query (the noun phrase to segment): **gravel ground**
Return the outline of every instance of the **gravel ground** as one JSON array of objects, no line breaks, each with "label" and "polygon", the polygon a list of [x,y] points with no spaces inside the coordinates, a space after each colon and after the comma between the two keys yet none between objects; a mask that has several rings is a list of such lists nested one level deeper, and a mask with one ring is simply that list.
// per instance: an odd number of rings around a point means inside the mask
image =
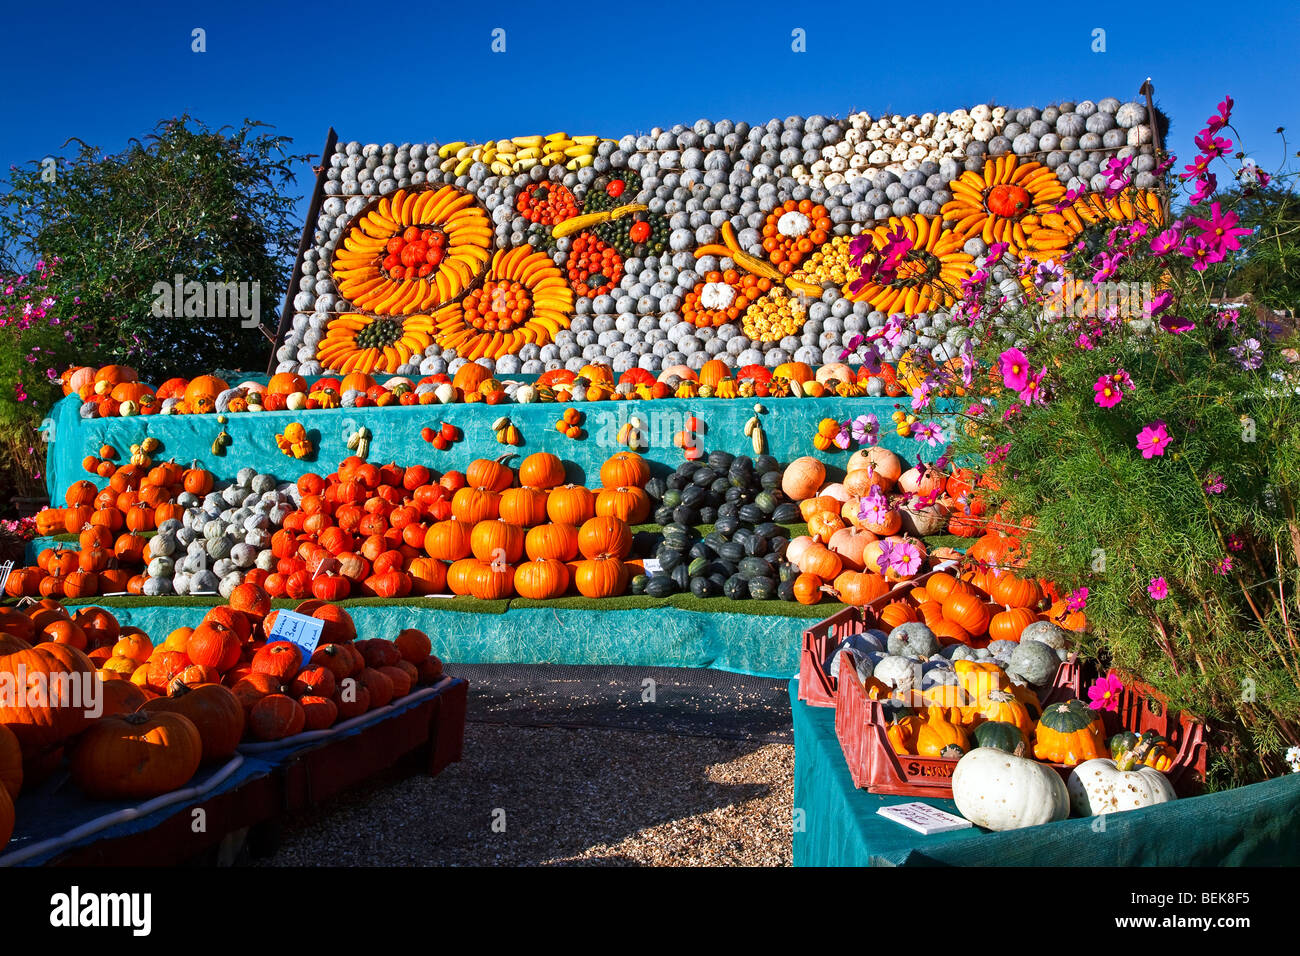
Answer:
[{"label": "gravel ground", "polygon": [[479,668],[474,669],[463,759],[434,778],[395,772],[353,789],[324,806],[287,821],[278,851],[253,863],[265,866],[320,865],[436,866],[475,865],[684,865],[775,866],[791,864],[793,752],[784,683],[706,671],[655,670],[656,701],[652,712],[639,707],[643,676],[629,668]]}]

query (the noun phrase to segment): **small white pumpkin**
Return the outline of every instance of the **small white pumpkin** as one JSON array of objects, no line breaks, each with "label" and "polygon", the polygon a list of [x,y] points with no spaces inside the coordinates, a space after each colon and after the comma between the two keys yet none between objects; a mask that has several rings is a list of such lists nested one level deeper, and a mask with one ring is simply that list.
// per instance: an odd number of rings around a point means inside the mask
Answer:
[{"label": "small white pumpkin", "polygon": [[307,401],[307,395],[303,392],[293,392],[288,395],[286,399],[286,408],[295,411],[305,409]]},{"label": "small white pumpkin", "polygon": [[980,747],[962,756],[958,762],[952,778],[953,798],[961,815],[977,825],[996,831],[1014,830],[1066,819],[1070,811],[1070,798],[1065,783],[1054,769],[1044,764],[988,747]]},{"label": "small white pumpkin", "polygon": [[1094,758],[1079,764],[1071,773],[1067,784],[1072,808],[1079,816],[1092,816],[1141,808],[1173,801],[1177,798],[1173,788],[1164,773],[1152,767],[1136,764],[1147,748],[1139,747],[1125,753],[1117,760],[1109,758]]},{"label": "small white pumpkin", "polygon": [[441,404],[449,404],[453,402],[455,398],[455,387],[449,382],[439,383],[434,393],[436,400]]},{"label": "small white pumpkin", "polygon": [[537,401],[537,389],[532,385],[525,384],[519,386],[514,393],[514,398],[517,403],[524,404],[529,404]]}]

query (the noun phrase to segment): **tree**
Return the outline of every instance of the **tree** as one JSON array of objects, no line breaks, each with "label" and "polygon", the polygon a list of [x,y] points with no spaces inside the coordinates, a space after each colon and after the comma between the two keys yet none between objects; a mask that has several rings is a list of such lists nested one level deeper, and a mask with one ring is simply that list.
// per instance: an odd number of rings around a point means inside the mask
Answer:
[{"label": "tree", "polygon": [[0,199],[0,270],[19,272],[38,260],[58,263],[47,279],[51,297],[74,306],[84,327],[71,344],[84,364],[122,363],[135,367],[146,381],[218,369],[262,367],[269,344],[255,320],[274,321],[301,230],[294,217],[295,199],[285,188],[295,181],[294,165],[310,158],[288,154],[289,138],[264,132],[265,125],[246,119],[241,127],[212,130],[187,116],[159,122],[153,133],[111,156],[77,139],[75,155],[13,168],[7,195]]},{"label": "tree", "polygon": [[[290,186],[296,165],[311,158],[287,153],[291,139],[266,133],[264,124],[246,120],[240,128],[212,130],[187,116],[159,122],[153,133],[111,156],[76,139],[76,154],[11,168],[6,193],[0,197],[0,399],[0,502],[40,492],[43,448],[37,424],[62,393],[57,377],[70,365],[128,364],[147,382],[221,369],[263,368],[270,345],[252,316],[273,327],[300,233]],[[181,308],[175,308],[177,275],[181,277]]]},{"label": "tree", "polygon": [[1275,180],[1273,185],[1261,190],[1235,189],[1215,199],[1237,210],[1242,226],[1255,230],[1244,243],[1240,263],[1228,279],[1228,293],[1236,296],[1248,291],[1258,301],[1269,308],[1294,312],[1300,309],[1300,198],[1285,180]]}]

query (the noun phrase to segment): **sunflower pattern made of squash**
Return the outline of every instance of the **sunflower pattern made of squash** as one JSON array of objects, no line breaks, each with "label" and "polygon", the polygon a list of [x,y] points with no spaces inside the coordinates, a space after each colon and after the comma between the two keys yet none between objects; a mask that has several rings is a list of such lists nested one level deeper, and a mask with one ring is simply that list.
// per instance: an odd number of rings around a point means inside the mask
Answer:
[{"label": "sunflower pattern made of squash", "polygon": [[911,316],[919,313],[953,305],[961,296],[961,283],[974,273],[974,258],[963,250],[964,237],[956,231],[945,229],[940,218],[916,214],[905,218],[893,217],[861,235],[870,237],[876,249],[882,252],[890,242],[890,236],[900,230],[913,243],[888,282],[880,282],[879,277],[847,283],[843,288],[844,294],[853,301],[864,301],[885,314],[903,313]]},{"label": "sunflower pattern made of squash", "polygon": [[331,320],[317,349],[317,356],[323,367],[341,372],[395,372],[403,365],[419,358],[433,341],[433,320],[427,315],[403,316],[380,316],[363,313],[344,313]]},{"label": "sunflower pattern made of squash", "polygon": [[455,349],[457,355],[471,361],[484,357],[498,358],[515,353],[526,344],[544,345],[553,341],[558,332],[569,327],[574,304],[573,293],[556,264],[546,253],[535,251],[527,244],[495,253],[482,284],[457,301],[434,312],[432,316],[434,340],[442,349]]},{"label": "sunflower pattern made of squash", "polygon": [[382,198],[355,220],[335,252],[331,270],[339,293],[357,309],[381,316],[411,315],[438,309],[463,295],[483,273],[491,254],[493,227],[486,212],[471,193],[452,186],[399,191]]},{"label": "sunflower pattern made of squash", "polygon": [[[1071,239],[1055,228],[1034,242],[1035,233],[1044,227],[1043,218],[1067,191],[1053,170],[1037,162],[1021,162],[1015,154],[1005,154],[986,161],[981,173],[968,170],[948,184],[953,197],[941,207],[943,218],[954,223],[953,231],[964,239],[978,235],[986,244],[1005,243],[1013,255],[1019,256],[1032,251],[1039,258],[1047,258],[1065,251]],[[1054,242],[1045,241],[1050,233]]]}]

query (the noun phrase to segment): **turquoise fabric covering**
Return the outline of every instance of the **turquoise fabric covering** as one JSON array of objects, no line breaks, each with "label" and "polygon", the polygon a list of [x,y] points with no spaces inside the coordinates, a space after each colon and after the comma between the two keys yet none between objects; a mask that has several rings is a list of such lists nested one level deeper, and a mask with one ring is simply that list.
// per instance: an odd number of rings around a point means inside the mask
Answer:
[{"label": "turquoise fabric covering", "polygon": [[[1239,789],[1201,796],[1151,808],[1108,815],[1104,832],[1094,832],[1092,819],[1072,819],[1025,830],[994,833],[975,828],[925,836],[877,815],[880,807],[916,801],[915,797],[877,796],[854,787],[834,727],[834,709],[809,707],[797,699],[798,681],[790,681],[795,743],[794,809],[802,811],[803,828],[796,827],[792,840],[795,866],[931,866],[935,865],[1120,866],[1204,866],[1295,865],[1300,859],[1300,773]],[[925,799],[921,801],[956,814],[952,800]]]},{"label": "turquoise fabric covering", "polygon": [[[46,479],[53,504],[62,505],[67,488],[75,481],[88,478],[102,488],[108,480],[85,473],[81,460],[107,442],[126,457],[131,446],[151,435],[163,442],[157,460],[197,461],[222,479],[230,479],[245,465],[290,481],[307,472],[327,474],[347,455],[346,440],[362,424],[372,432],[369,460],[379,463],[424,464],[439,471],[463,470],[473,458],[549,451],[569,464],[569,480],[597,486],[600,464],[623,447],[616,443],[618,428],[634,414],[649,424],[651,447],[643,453],[650,461],[677,464],[683,453],[672,445],[672,435],[683,428],[686,416],[694,415],[708,427],[702,441],[706,449],[753,455],[751,440],[743,435],[745,421],[753,415],[753,401],[720,399],[582,403],[573,405],[586,413],[585,440],[571,440],[553,428],[566,406],[558,404],[466,404],[228,414],[226,428],[233,441],[222,457],[211,454],[211,446],[221,428],[215,414],[91,419],[79,419],[79,399],[69,395],[52,409]],[[873,412],[881,422],[882,443],[909,462],[935,459],[943,449],[897,436],[890,418],[898,404],[910,400],[893,398],[805,399],[760,399],[768,414],[761,416],[770,453],[783,462],[808,453],[843,466],[848,452],[815,453],[811,442],[819,421],[829,417],[840,421]],[[298,461],[279,453],[273,437],[293,421],[300,421],[318,447],[315,457]],[[437,427],[444,420],[461,428],[465,440],[440,452],[419,437],[423,426]],[[516,449],[497,443],[489,424],[505,415],[521,430],[526,444]]]},{"label": "turquoise fabric covering", "polygon": [[[444,660],[459,663],[529,663],[706,667],[769,678],[785,678],[798,671],[802,631],[811,622],[801,618],[722,613],[702,613],[675,608],[600,611],[543,607],[512,608],[500,615],[378,603],[347,607],[361,638],[396,636],[403,628],[416,627],[430,635],[434,651]],[[207,611],[205,607],[152,605],[142,598],[139,604],[110,608],[122,625],[140,627],[158,644],[175,628],[197,625]]]}]

